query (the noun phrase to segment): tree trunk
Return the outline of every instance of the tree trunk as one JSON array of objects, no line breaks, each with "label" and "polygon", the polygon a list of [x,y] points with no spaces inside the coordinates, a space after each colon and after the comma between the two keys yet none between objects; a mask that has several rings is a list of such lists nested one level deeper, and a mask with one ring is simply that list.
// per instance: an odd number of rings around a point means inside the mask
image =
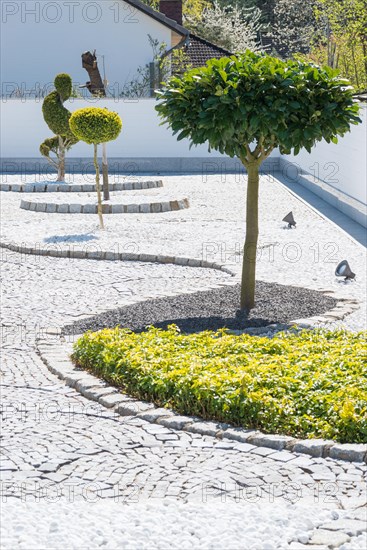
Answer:
[{"label": "tree trunk", "polygon": [[64,182],[65,180],[65,149],[66,151],[65,145],[61,136],[59,136],[58,165],[58,172],[57,181],[60,182]]},{"label": "tree trunk", "polygon": [[240,305],[242,309],[251,310],[255,305],[255,282],[256,260],[256,253],[258,237],[258,205],[259,183],[259,163],[253,162],[247,165],[248,178],[247,189],[246,218],[246,235],[244,247],[241,287],[241,301]]},{"label": "tree trunk", "polygon": [[363,37],[362,43],[362,47],[364,63],[365,74],[366,80],[367,78],[367,51],[366,42],[364,38]]},{"label": "tree trunk", "polygon": [[109,190],[108,173],[108,163],[107,158],[106,143],[102,143],[102,165],[103,187],[103,197],[105,201],[109,200],[110,198]]},{"label": "tree trunk", "polygon": [[100,229],[104,229],[104,225],[102,211],[102,201],[100,185],[100,173],[97,154],[97,144],[94,144],[94,164],[96,172],[96,185],[98,201],[98,205],[97,208],[100,225]]},{"label": "tree trunk", "polygon": [[351,45],[352,58],[353,60],[354,71],[356,82],[357,87],[359,88],[359,82],[357,66],[356,62],[355,55],[354,45]]}]

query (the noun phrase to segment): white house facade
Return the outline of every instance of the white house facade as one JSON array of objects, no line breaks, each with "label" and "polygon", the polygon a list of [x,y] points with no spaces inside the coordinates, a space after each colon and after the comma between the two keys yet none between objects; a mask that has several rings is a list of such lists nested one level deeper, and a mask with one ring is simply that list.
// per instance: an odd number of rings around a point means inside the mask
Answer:
[{"label": "white house facade", "polygon": [[137,68],[152,61],[153,53],[147,35],[170,47],[181,39],[183,35],[166,25],[161,22],[140,10],[134,5],[121,0],[36,1],[32,0],[18,1],[1,1],[1,65],[2,97],[32,97],[40,91],[47,94],[52,88],[53,77],[62,71],[70,75],[77,86],[89,79],[81,63],[81,53],[96,50],[101,74],[105,70],[109,85],[117,91],[136,74]]}]

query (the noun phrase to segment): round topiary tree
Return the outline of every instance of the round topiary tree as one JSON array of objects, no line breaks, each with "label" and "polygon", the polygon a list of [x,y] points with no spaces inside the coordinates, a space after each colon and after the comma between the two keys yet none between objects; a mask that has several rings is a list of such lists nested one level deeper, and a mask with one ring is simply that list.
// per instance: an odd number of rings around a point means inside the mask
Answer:
[{"label": "round topiary tree", "polygon": [[116,113],[110,111],[106,108],[87,107],[78,110],[73,113],[70,119],[70,128],[77,138],[89,144],[94,144],[94,163],[96,171],[96,184],[98,200],[98,213],[101,229],[104,229],[102,210],[102,204],[100,184],[100,173],[98,161],[98,144],[114,140],[118,137],[122,129],[122,122],[120,116]]},{"label": "round topiary tree", "polygon": [[353,90],[348,81],[340,79],[336,70],[296,61],[282,61],[264,54],[260,55],[248,51],[242,56],[209,60],[204,67],[186,72],[182,77],[171,77],[165,87],[157,93],[160,102],[155,109],[177,136],[178,140],[189,138],[193,144],[209,143],[209,148],[240,159],[247,171],[246,236],[244,247],[241,293],[241,309],[252,309],[255,304],[255,282],[256,252],[258,236],[258,209],[259,167],[276,147],[284,154],[297,153],[304,147],[309,153],[316,142],[324,139],[328,142],[337,142],[337,135],[341,136],[350,130],[350,125],[361,122],[358,116],[358,106],[353,99]]},{"label": "round topiary tree", "polygon": [[[65,152],[79,141],[71,131],[69,125],[71,114],[62,104],[71,97],[72,91],[72,80],[69,75],[62,73],[55,77],[54,84],[56,90],[47,95],[43,103],[42,110],[45,122],[56,137],[48,138],[40,145],[40,151],[42,155],[46,157],[50,164],[56,168],[58,173],[57,181],[65,181]],[[56,160],[49,156],[52,151],[58,160]]]}]

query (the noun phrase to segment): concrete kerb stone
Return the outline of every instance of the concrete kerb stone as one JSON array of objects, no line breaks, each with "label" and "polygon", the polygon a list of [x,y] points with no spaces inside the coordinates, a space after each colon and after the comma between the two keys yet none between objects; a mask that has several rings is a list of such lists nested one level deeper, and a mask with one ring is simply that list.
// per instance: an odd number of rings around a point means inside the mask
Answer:
[{"label": "concrete kerb stone", "polygon": [[150,213],[150,204],[148,203],[143,203],[139,205],[139,212],[142,213]]},{"label": "concrete kerb stone", "polygon": [[187,428],[192,425],[193,421],[192,417],[177,415],[167,417],[165,416],[159,417],[156,421],[156,423],[164,426],[170,429],[187,431]]},{"label": "concrete kerb stone", "polygon": [[191,424],[186,427],[186,431],[200,434],[201,435],[205,435],[215,437],[219,439],[222,439],[224,431],[229,428],[229,424],[218,423],[210,421],[202,421],[202,419],[196,419],[191,417]]},{"label": "concrete kerb stone", "polygon": [[[95,184],[59,184],[55,183],[40,183],[20,184],[14,183],[10,184],[0,183],[0,191],[28,193],[38,193],[45,192],[49,193],[56,192],[92,192],[97,190]],[[138,181],[118,183],[109,183],[110,191],[138,190],[164,187],[163,186],[163,180],[154,180],[152,181]]]},{"label": "concrete kerb stone", "polygon": [[330,447],[328,455],[330,458],[342,460],[346,460],[356,462],[367,462],[367,444],[335,444]]},{"label": "concrete kerb stone", "polygon": [[[119,214],[158,213],[172,211],[189,208],[189,202],[187,198],[176,201],[160,201],[151,203],[115,204],[109,204],[103,203],[102,208],[103,214],[109,215],[112,214]],[[61,204],[48,202],[28,201],[21,198],[20,208],[24,210],[51,213],[74,214],[87,214],[96,213],[97,209],[96,204],[90,203],[83,204],[81,203],[65,203]]]},{"label": "concrete kerb stone", "polygon": [[39,339],[36,344],[40,358],[50,371],[55,374],[69,386],[75,389],[88,399],[98,401],[102,406],[113,408],[115,412],[121,416],[134,416],[151,423],[156,423],[172,429],[213,436],[218,439],[225,439],[247,444],[251,446],[269,448],[282,453],[286,451],[353,462],[367,462],[367,444],[341,444],[325,440],[299,440],[288,436],[265,434],[255,430],[249,430],[211,421],[205,421],[196,417],[182,416],[169,409],[157,408],[154,404],[140,401],[121,393],[114,387],[106,385],[98,378],[83,371],[77,370],[68,358],[68,353],[61,340],[55,345],[46,340]]},{"label": "concrete kerb stone", "polygon": [[[21,246],[13,243],[9,243],[2,241],[0,244],[0,248],[8,249],[14,252],[20,252],[24,254],[55,257],[67,257],[73,259],[87,259],[113,261],[130,261],[169,264],[188,266],[191,258],[177,258],[166,255],[158,255],[129,253],[117,253],[109,251],[102,251],[94,252],[82,250],[69,249],[65,250],[60,249],[54,250],[47,248],[44,249],[40,248],[35,249],[24,245]],[[195,266],[219,270],[229,274],[232,278],[237,275],[230,270],[219,265],[200,261],[194,260]]]},{"label": "concrete kerb stone", "polygon": [[287,449],[288,450],[293,448],[296,439],[288,436],[264,434],[260,433],[254,433],[249,435],[247,442],[248,442],[256,446],[265,447],[271,448],[279,451]]},{"label": "concrete kerb stone", "polygon": [[85,204],[84,206],[83,213],[86,214],[96,214],[97,212],[97,206],[93,204]]}]

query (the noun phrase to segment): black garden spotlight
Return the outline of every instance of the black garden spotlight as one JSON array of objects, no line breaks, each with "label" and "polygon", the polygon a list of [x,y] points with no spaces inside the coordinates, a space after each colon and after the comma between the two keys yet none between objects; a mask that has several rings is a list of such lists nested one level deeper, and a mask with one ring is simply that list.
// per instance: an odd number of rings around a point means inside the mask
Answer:
[{"label": "black garden spotlight", "polygon": [[282,221],[288,223],[288,228],[292,229],[292,226],[296,227],[296,222],[294,219],[292,211],[291,211],[284,217]]},{"label": "black garden spotlight", "polygon": [[355,277],[355,273],[352,272],[348,263],[347,260],[343,260],[343,261],[339,263],[336,269],[335,274],[337,277],[342,277],[346,278],[344,279],[345,281],[349,280],[353,280]]}]

